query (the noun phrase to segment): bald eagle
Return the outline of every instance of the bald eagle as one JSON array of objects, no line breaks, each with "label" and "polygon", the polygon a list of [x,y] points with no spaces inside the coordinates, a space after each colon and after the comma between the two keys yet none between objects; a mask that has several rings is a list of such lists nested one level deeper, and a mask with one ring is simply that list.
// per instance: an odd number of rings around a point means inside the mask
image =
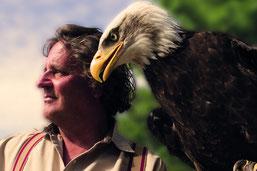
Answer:
[{"label": "bald eagle", "polygon": [[153,110],[148,119],[149,127],[158,138],[168,147],[169,151],[199,170],[232,170],[234,163],[241,159],[257,160],[257,49],[227,34],[215,32],[198,32],[188,31],[182,28],[161,8],[149,2],[139,1],[131,5],[119,14],[115,18],[105,30],[100,40],[98,50],[93,59],[90,68],[92,76],[101,83],[106,80],[114,69],[123,64],[128,63],[136,64],[142,69],[156,99],[160,105],[160,109]]}]

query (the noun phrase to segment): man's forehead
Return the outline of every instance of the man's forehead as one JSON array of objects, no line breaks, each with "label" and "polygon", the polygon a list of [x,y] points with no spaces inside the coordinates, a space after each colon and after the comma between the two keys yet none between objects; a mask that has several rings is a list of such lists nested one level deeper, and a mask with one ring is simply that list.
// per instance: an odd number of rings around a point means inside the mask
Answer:
[{"label": "man's forehead", "polygon": [[58,41],[58,42],[54,44],[52,48],[50,50],[45,62],[45,66],[57,66],[64,65],[62,66],[70,65],[71,61],[69,57],[70,53],[69,52],[65,46],[62,42]]},{"label": "man's forehead", "polygon": [[70,52],[66,47],[61,41],[58,41],[58,42],[54,44],[49,53],[47,59],[46,57],[45,66],[45,71],[46,69],[47,68],[53,68],[63,70],[79,70],[78,64],[75,58],[70,57]]},{"label": "man's forehead", "polygon": [[59,41],[58,42],[53,45],[53,46],[50,50],[48,56],[58,54],[64,54],[62,55],[67,54],[67,56],[69,52],[68,51],[68,50],[63,43],[64,42]]}]

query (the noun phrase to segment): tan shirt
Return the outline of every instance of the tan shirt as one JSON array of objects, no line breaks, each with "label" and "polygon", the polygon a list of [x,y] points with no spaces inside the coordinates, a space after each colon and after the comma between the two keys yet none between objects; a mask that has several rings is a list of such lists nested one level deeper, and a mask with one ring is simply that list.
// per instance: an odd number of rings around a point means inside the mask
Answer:
[{"label": "tan shirt", "polygon": [[[118,133],[115,127],[111,136],[107,136],[102,140],[96,143],[94,146],[71,161],[65,166],[62,159],[63,153],[63,141],[61,135],[55,131],[51,124],[47,129],[48,129],[46,136],[34,147],[30,153],[28,158],[24,167],[24,171],[105,171],[109,170],[116,171],[127,171],[131,154],[135,152],[131,147],[133,143]],[[11,171],[15,162],[16,157],[23,146],[33,135],[39,132],[35,130],[23,133],[17,134],[8,138],[0,140],[0,171]],[[146,158],[146,171],[165,171],[167,170],[162,160],[157,156],[147,149]]]}]

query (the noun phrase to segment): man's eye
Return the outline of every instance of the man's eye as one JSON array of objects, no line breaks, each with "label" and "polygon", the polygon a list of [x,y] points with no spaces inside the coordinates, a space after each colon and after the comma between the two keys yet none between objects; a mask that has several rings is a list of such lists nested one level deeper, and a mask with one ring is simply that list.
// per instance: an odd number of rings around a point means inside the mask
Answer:
[{"label": "man's eye", "polygon": [[53,75],[55,75],[57,77],[63,76],[67,75],[67,73],[59,70],[55,70],[53,71]]}]

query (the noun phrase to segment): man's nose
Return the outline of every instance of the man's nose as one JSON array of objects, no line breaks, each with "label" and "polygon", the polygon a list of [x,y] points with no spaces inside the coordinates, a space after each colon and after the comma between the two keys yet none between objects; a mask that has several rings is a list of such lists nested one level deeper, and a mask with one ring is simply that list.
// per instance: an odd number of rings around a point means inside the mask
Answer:
[{"label": "man's nose", "polygon": [[45,72],[41,77],[38,82],[37,85],[38,89],[39,88],[49,87],[52,86],[52,82],[50,76],[48,72]]}]

